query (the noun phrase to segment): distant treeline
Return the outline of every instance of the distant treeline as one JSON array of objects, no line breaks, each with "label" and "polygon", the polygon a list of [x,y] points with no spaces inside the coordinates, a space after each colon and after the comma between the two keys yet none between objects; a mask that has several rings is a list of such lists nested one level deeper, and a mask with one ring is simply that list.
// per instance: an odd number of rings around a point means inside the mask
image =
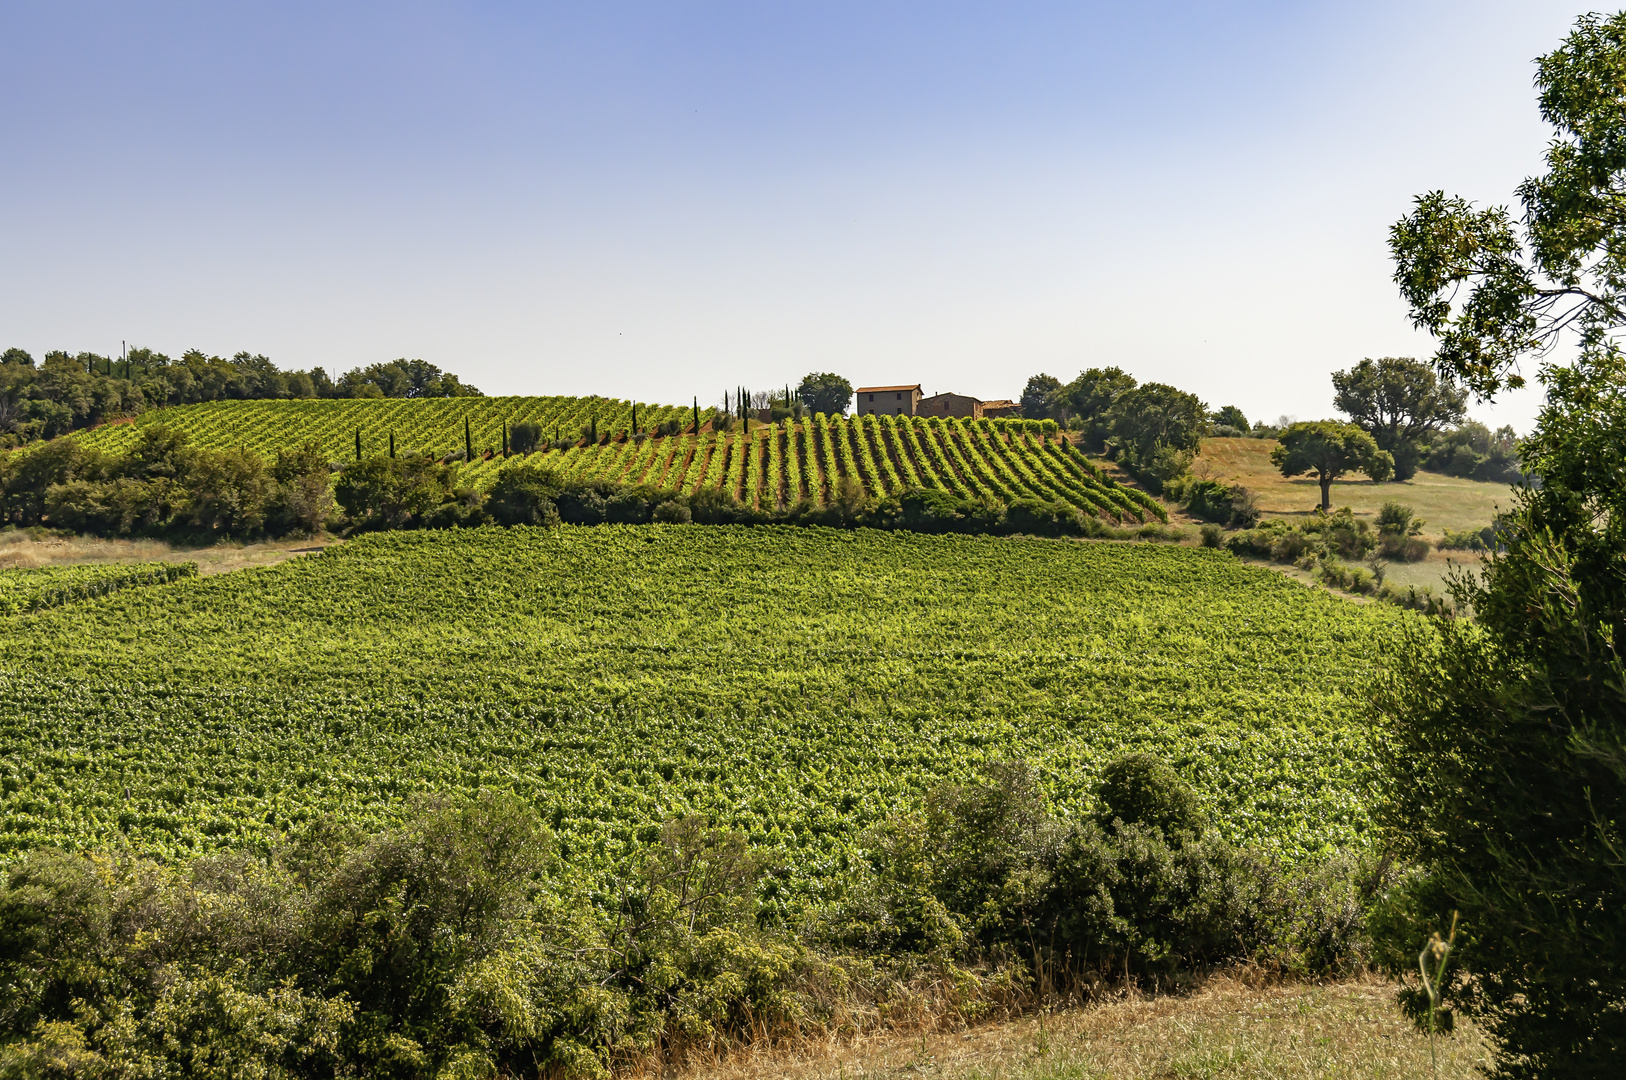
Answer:
[{"label": "distant treeline", "polygon": [[14,347],[0,354],[0,445],[16,445],[36,439],[48,438],[138,414],[149,408],[231,399],[398,398],[481,396],[480,391],[425,360],[405,359],[355,368],[334,379],[321,366],[305,371],[282,371],[267,356],[240,352],[228,359],[190,350],[177,360],[145,348],[134,349],[121,359],[86,353],[49,352],[38,365],[28,352]]}]

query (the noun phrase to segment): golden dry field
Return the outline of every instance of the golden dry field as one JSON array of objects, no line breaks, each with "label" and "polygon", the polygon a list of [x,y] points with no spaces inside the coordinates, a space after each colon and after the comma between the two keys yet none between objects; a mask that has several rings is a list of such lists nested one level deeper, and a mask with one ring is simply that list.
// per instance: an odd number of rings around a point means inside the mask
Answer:
[{"label": "golden dry field", "polygon": [[[1373,520],[1384,502],[1397,500],[1426,521],[1424,536],[1438,538],[1445,529],[1460,531],[1488,526],[1497,510],[1512,505],[1511,487],[1419,471],[1410,481],[1376,484],[1357,474],[1332,486],[1333,507],[1349,506],[1358,516]],[[1242,483],[1257,493],[1267,517],[1307,516],[1319,506],[1319,485],[1311,475],[1285,479],[1269,459],[1275,440],[1243,438],[1210,438],[1204,440],[1192,473],[1200,478]]]},{"label": "golden dry field", "polygon": [[1444,1080],[1476,1076],[1489,1059],[1485,1044],[1470,1024],[1436,1040],[1437,1072],[1431,1069],[1429,1042],[1398,1013],[1392,986],[1369,978],[1330,984],[1293,983],[1259,986],[1217,977],[1192,995],[1126,998],[1050,1013],[1042,1025],[1036,1017],[927,1034],[905,1033],[864,1039],[852,1044],[811,1044],[794,1053],[746,1052],[690,1070],[689,1080],[742,1080],[762,1078],[793,1080],[863,1080],[899,1077],[941,1077],[950,1080],[1084,1080],[1134,1078],[1261,1080],[1382,1080],[1436,1076]]}]

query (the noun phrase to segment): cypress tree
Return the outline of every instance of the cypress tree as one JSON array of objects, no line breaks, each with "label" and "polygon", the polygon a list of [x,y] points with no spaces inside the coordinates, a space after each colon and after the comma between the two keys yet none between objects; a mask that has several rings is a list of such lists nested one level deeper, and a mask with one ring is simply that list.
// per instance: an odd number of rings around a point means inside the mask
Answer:
[{"label": "cypress tree", "polygon": [[392,430],[389,435],[389,455],[392,459],[396,457],[395,448],[395,440],[393,432]]},{"label": "cypress tree", "polygon": [[465,461],[473,461],[471,432],[469,419],[465,415]]},{"label": "cypress tree", "polygon": [[358,462],[362,459],[362,449],[361,430],[357,428],[355,438],[355,455]]},{"label": "cypress tree", "polygon": [[632,426],[631,424],[632,433],[636,433],[638,429],[637,420],[637,406],[635,401],[632,405]]},{"label": "cypress tree", "polygon": [[504,420],[502,427],[502,455],[505,460],[509,455],[509,448],[508,429]]},{"label": "cypress tree", "polygon": [[700,415],[698,409],[698,400],[697,395],[693,398],[694,422],[694,432],[697,436],[700,432]]}]

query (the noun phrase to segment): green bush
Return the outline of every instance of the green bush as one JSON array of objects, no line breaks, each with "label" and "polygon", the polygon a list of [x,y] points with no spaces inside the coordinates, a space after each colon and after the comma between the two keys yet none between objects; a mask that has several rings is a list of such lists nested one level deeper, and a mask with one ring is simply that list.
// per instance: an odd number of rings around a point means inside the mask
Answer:
[{"label": "green bush", "polygon": [[1198,835],[1202,830],[1202,815],[1194,794],[1167,763],[1148,754],[1131,754],[1114,761],[1105,768],[1097,794],[1103,806],[1099,818],[1103,825],[1113,826],[1117,823],[1155,827],[1167,835]]}]

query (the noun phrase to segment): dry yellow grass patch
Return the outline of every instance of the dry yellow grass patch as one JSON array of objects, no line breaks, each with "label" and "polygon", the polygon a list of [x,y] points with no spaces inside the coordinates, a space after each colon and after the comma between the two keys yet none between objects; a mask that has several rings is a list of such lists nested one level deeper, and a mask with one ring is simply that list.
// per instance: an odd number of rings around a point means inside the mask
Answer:
[{"label": "dry yellow grass patch", "polygon": [[[859,1080],[863,1078],[932,1076],[964,1080],[1069,1080],[1088,1078],[1233,1078],[1239,1080],[1426,1078],[1431,1076],[1429,1041],[1405,1020],[1394,1005],[1392,986],[1370,978],[1334,984],[1284,983],[1260,987],[1218,978],[1190,996],[1134,997],[1053,1013],[1041,1023],[1035,1018],[944,1034],[875,1037],[850,1044],[816,1046],[794,1056],[738,1052],[728,1059],[678,1074],[696,1080],[735,1080],[776,1077],[792,1080]],[[1438,1077],[1452,1079],[1472,1077],[1489,1060],[1485,1043],[1472,1028],[1461,1024],[1457,1033],[1437,1039]]]},{"label": "dry yellow grass patch", "polygon": [[[1350,480],[1335,482],[1331,492],[1333,507],[1349,506],[1359,516],[1372,519],[1385,501],[1396,501],[1408,506],[1427,523],[1423,534],[1437,538],[1448,528],[1456,532],[1488,526],[1498,509],[1508,509],[1512,503],[1511,487],[1419,471],[1410,481],[1376,484],[1355,473]],[[1319,485],[1313,477],[1284,478],[1269,459],[1275,440],[1239,438],[1206,438],[1192,472],[1200,478],[1242,483],[1258,494],[1261,507],[1269,517],[1306,516],[1320,505]]]},{"label": "dry yellow grass patch", "polygon": [[268,566],[298,555],[318,550],[337,541],[325,536],[313,539],[272,541],[248,544],[226,542],[206,547],[190,548],[156,540],[133,540],[52,536],[42,531],[9,529],[0,532],[0,569],[139,561],[196,562],[202,575],[207,575],[258,566]]}]

